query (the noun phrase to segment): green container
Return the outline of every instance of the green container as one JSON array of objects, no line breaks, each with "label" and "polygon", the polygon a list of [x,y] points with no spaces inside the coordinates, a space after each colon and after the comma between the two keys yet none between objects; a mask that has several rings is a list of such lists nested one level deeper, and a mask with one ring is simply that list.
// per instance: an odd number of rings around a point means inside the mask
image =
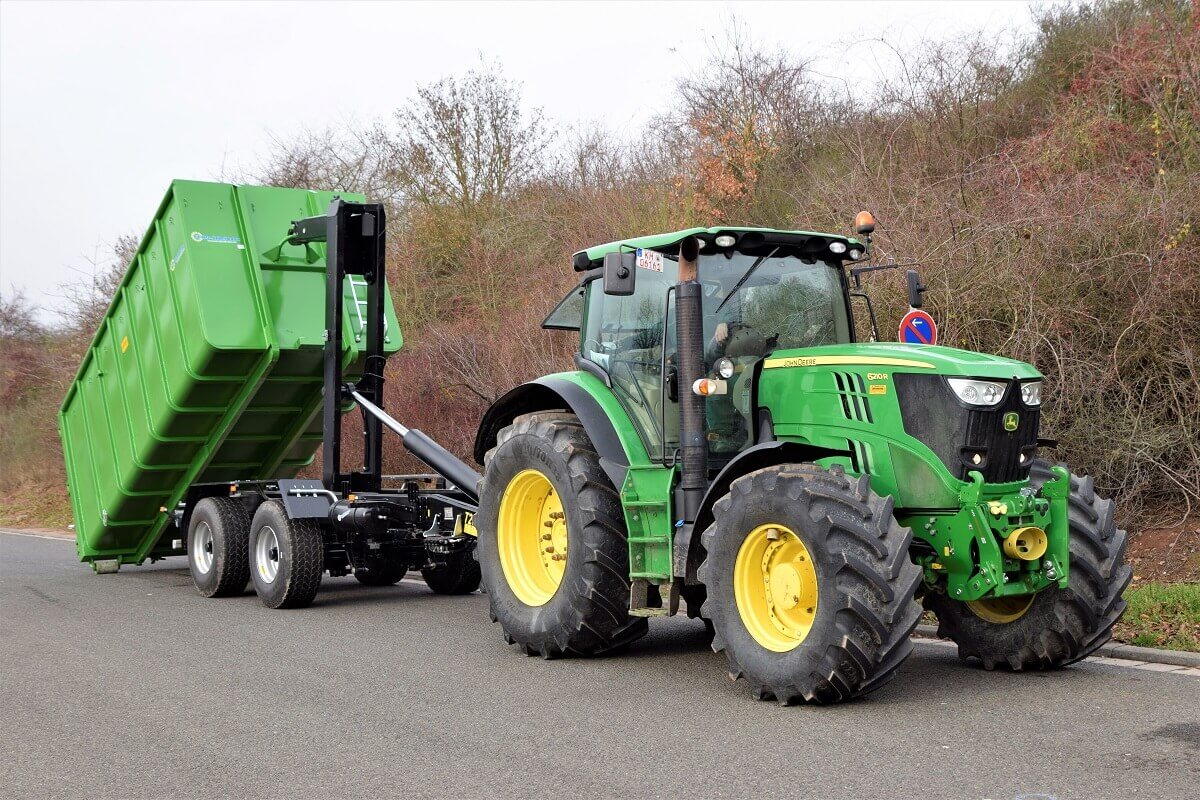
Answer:
[{"label": "green container", "polygon": [[[334,197],[362,203],[358,195],[177,180],[173,182],[123,279],[61,406],[59,423],[80,559],[141,563],[146,557],[181,553],[171,543],[183,534],[167,529],[169,514],[193,483],[290,477],[312,461],[321,441],[325,276],[324,245],[279,247],[293,220],[323,214]],[[360,373],[366,335],[366,287],[351,277],[344,288],[343,362],[349,376]],[[402,337],[389,296],[387,300],[387,351],[399,350]]]}]

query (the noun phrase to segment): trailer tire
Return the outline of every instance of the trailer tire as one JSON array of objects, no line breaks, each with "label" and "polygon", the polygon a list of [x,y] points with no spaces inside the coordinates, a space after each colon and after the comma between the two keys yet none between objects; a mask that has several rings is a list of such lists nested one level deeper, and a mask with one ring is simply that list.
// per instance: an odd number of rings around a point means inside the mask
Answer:
[{"label": "trailer tire", "polygon": [[399,582],[407,573],[409,564],[392,559],[379,558],[368,560],[365,566],[354,570],[354,576],[361,584],[369,586],[389,586]]},{"label": "trailer tire", "polygon": [[697,573],[707,590],[702,613],[714,626],[713,651],[726,653],[730,677],[747,679],[756,698],[787,704],[795,702],[836,703],[865,694],[889,682],[913,648],[910,637],[922,613],[914,595],[921,584],[921,570],[908,558],[912,532],[893,517],[893,499],[873,493],[868,476],[850,477],[838,465],[827,469],[811,464],[789,464],[761,469],[738,478],[714,507],[715,520],[701,536],[706,556]]},{"label": "trailer tire", "polygon": [[270,500],[260,505],[252,520],[249,547],[250,571],[255,590],[264,605],[274,609],[303,607],[309,605],[317,593],[324,570],[324,542],[320,523],[313,519],[289,519],[282,502],[278,500]]},{"label": "trailer tire", "polygon": [[479,588],[481,580],[480,564],[469,553],[449,561],[449,563],[432,568],[422,568],[421,573],[429,589],[437,594],[450,595],[470,594]]},{"label": "trailer tire", "polygon": [[195,588],[203,597],[227,597],[243,594],[250,580],[248,557],[248,547],[251,519],[242,500],[226,497],[208,497],[197,502],[189,521],[187,545],[189,568]]},{"label": "trailer tire", "polygon": [[[988,671],[1003,665],[1015,671],[1056,669],[1086,658],[1111,638],[1112,628],[1127,608],[1122,596],[1132,577],[1132,569],[1123,561],[1128,535],[1114,523],[1113,502],[1096,494],[1091,477],[1071,474],[1068,501],[1069,531],[1069,557],[1068,588],[1050,587],[1033,596],[1024,607],[1015,606],[1010,620],[990,614],[992,620],[985,619],[965,603],[951,599],[943,593],[929,593],[924,599],[925,608],[938,615],[938,636],[955,641],[960,659],[978,658]],[[1037,488],[1051,478],[1051,463],[1039,458],[1031,466],[1031,485]]]},{"label": "trailer tire", "polygon": [[[519,646],[526,654],[549,658],[567,655],[597,655],[618,649],[646,634],[647,620],[628,615],[630,586],[627,536],[620,499],[578,417],[567,412],[551,411],[522,415],[498,434],[497,445],[487,456],[476,523],[479,533],[476,553],[481,569],[483,590],[488,594],[491,619],[501,625],[506,641]],[[505,562],[511,570],[524,569],[516,560],[519,551],[537,553],[549,521],[565,558],[546,563],[541,575],[536,554],[524,562],[528,569],[518,574],[535,582],[532,591],[529,582],[516,578],[524,599],[517,594],[505,573]],[[533,522],[517,523],[528,516],[517,511],[528,507]],[[500,537],[506,552],[502,562]],[[539,504],[537,497],[543,491],[544,500]],[[500,531],[502,512],[506,521]]]}]

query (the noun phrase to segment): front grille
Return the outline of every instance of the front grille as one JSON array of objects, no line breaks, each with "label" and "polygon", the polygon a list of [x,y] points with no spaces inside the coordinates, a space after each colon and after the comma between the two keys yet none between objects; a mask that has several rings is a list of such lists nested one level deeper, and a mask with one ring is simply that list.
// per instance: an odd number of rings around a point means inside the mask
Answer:
[{"label": "front grille", "polygon": [[[1026,407],[1021,401],[1019,383],[1011,381],[1002,402],[997,407],[982,409],[968,406],[959,400],[942,376],[898,373],[893,376],[905,431],[928,446],[955,477],[965,480],[970,470],[979,470],[989,484],[1015,481],[1027,478],[1036,446],[1039,423],[1039,409]],[[1004,430],[1004,417],[1013,412],[1018,416],[1018,428],[1012,432]],[[982,463],[975,464],[972,457],[978,453]]]}]

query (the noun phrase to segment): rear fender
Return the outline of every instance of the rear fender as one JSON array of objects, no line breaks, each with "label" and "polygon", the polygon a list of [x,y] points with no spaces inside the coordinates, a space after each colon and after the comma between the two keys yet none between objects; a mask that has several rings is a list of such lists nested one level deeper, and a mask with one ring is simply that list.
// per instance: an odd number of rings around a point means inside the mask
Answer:
[{"label": "rear fender", "polygon": [[483,416],[474,445],[474,458],[481,466],[488,451],[495,446],[498,434],[518,416],[539,411],[561,410],[573,412],[580,420],[599,456],[603,468],[618,491],[622,488],[630,465],[651,464],[650,460],[631,420],[609,388],[596,376],[583,372],[565,372],[544,377],[518,386],[496,401]]}]

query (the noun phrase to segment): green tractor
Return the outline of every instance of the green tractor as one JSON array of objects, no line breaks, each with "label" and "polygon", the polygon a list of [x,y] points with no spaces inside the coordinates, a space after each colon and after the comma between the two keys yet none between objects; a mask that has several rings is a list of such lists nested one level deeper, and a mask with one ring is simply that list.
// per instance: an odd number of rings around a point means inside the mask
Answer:
[{"label": "green tractor", "polygon": [[[913,648],[910,639],[923,608],[937,614],[940,635],[956,641],[960,657],[1015,670],[1057,668],[1082,659],[1103,645],[1126,606],[1121,596],[1132,575],[1124,560],[1126,533],[1115,526],[1112,502],[1096,494],[1091,480],[1037,456],[1055,443],[1038,437],[1042,376],[1033,366],[1009,359],[939,346],[856,341],[851,301],[865,265],[874,221],[864,212],[856,221],[856,237],[739,227],[698,228],[604,244],[576,253],[572,263],[583,279],[552,311],[542,327],[579,332],[576,370],[540,378],[509,391],[484,414],[475,444],[475,459],[486,466],[476,521],[483,586],[506,641],[543,658],[613,652],[645,634],[649,617],[686,613],[706,621],[715,651],[726,653],[732,678],[745,678],[760,699],[833,703],[867,693],[889,681]],[[909,272],[910,305],[921,306],[920,277]]]}]

